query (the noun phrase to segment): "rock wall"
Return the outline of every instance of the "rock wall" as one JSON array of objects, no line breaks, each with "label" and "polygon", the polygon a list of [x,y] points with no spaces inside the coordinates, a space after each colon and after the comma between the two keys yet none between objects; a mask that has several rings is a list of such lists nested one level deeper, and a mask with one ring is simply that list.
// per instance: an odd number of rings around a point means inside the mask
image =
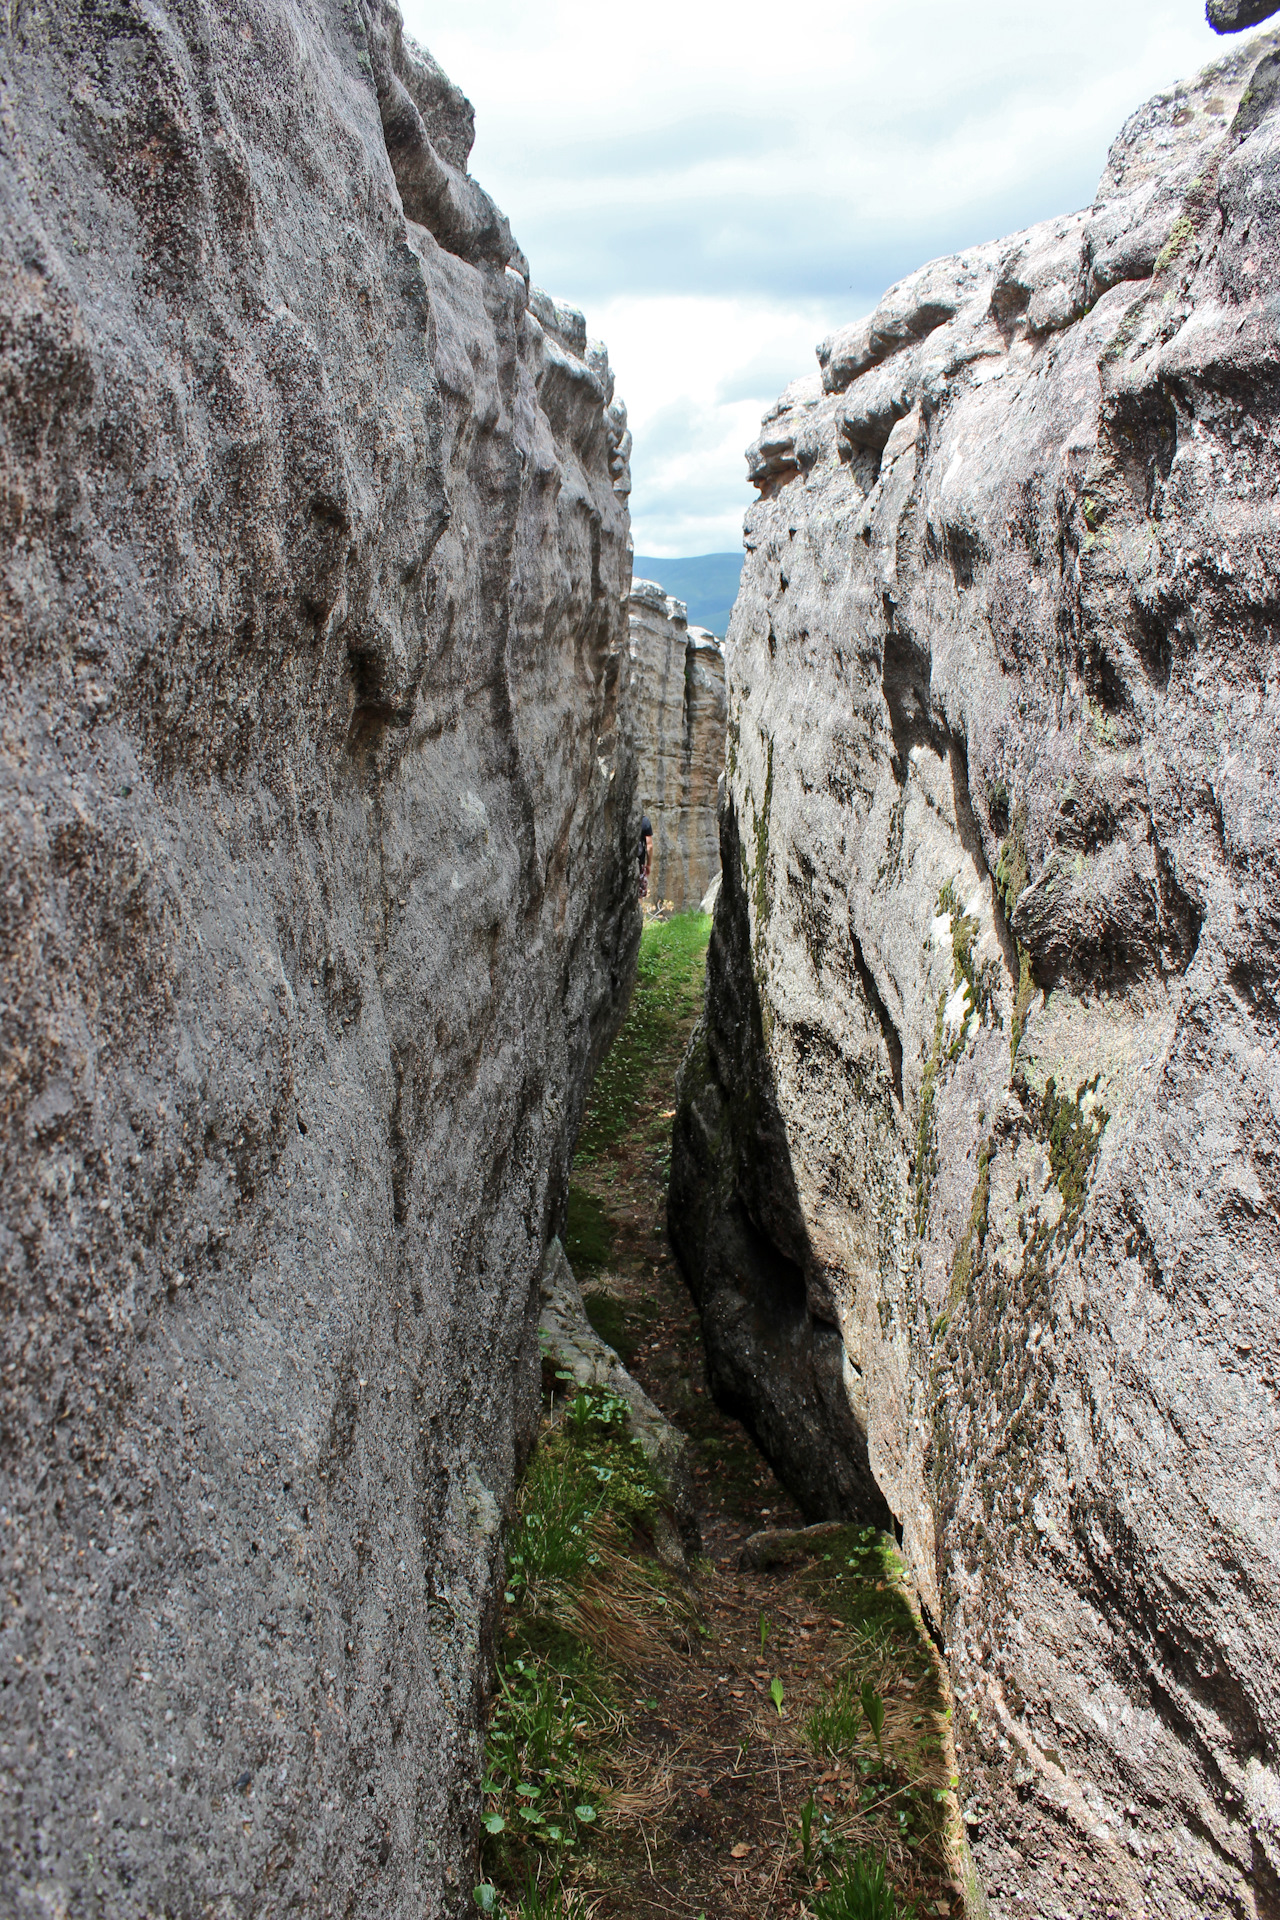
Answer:
[{"label": "rock wall", "polygon": [[1090,210],[925,268],[819,349],[820,372],[787,390],[748,457],[760,494],[727,647],[730,710],[721,897],[713,936],[706,1015],[684,1067],[673,1166],[671,1228],[703,1307],[716,1386],[741,1406],[813,1518],[887,1502],[954,1678],[966,1821],[993,1915],[1280,1915],[1280,1296],[1280,539],[1275,501],[1280,472],[1280,39],[1265,36],[1134,115],[1117,140]]},{"label": "rock wall", "polygon": [[655,830],[649,896],[653,903],[670,902],[678,912],[695,910],[720,869],[716,819],[717,785],[724,763],[726,707],[723,648],[707,630],[688,626],[685,605],[652,582],[636,581],[632,586],[629,607],[630,709],[640,801]]},{"label": "rock wall", "polygon": [[503,217],[466,173],[472,110],[379,0],[317,8],[292,0],[137,0],[53,10],[16,0],[0,33],[0,579],[3,1346],[0,1909],[46,1915],[456,1915],[472,1910],[481,1704],[503,1515],[536,1405],[538,1275],[560,1216],[587,1073],[621,1011],[638,939],[633,857],[639,819],[621,698],[629,560],[625,420],[580,316],[535,293]]}]

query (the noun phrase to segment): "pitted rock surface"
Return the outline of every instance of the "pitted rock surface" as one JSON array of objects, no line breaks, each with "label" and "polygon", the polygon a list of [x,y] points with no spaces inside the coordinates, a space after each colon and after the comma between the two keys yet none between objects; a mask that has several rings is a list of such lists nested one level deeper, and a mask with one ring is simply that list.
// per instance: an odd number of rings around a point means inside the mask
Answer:
[{"label": "pitted rock surface", "polygon": [[640,800],[654,830],[649,896],[654,905],[666,902],[680,912],[696,910],[720,872],[716,816],[718,780],[723,769],[726,713],[724,659],[721,643],[705,629],[688,626],[686,606],[653,582],[633,581],[629,605],[629,712],[633,727]]},{"label": "pitted rock surface", "polygon": [[535,293],[502,215],[466,171],[472,110],[381,0],[317,9],[295,0],[121,0],[111,8],[9,7],[0,44],[0,464],[2,679],[3,1349],[0,1906],[6,1914],[450,1916],[472,1910],[480,1718],[503,1516],[537,1410],[539,1273],[561,1211],[586,1080],[622,1008],[638,941],[635,784],[622,698],[629,560],[625,417],[581,316]]},{"label": "pitted rock surface", "polygon": [[819,350],[819,372],[784,393],[748,459],[761,493],[727,645],[729,706],[723,861],[704,1020],[684,1067],[671,1190],[671,1227],[704,1314],[716,1390],[746,1416],[812,1519],[860,1513],[882,1492],[954,1677],[970,1836],[994,1915],[1200,1917],[1280,1914],[1280,1665],[1280,869],[1280,552],[1275,503],[1280,474],[1280,40],[1266,35],[1134,115],[1115,143],[1093,208],[922,270]]}]

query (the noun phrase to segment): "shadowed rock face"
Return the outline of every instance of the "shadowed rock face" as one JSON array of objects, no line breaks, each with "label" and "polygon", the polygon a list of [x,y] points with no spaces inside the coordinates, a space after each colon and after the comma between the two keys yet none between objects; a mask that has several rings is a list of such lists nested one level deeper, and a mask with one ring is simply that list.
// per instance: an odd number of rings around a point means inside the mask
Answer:
[{"label": "shadowed rock face", "polygon": [[1245,30],[1264,21],[1280,11],[1280,0],[1207,0],[1206,16],[1209,23],[1218,33],[1232,33]]},{"label": "shadowed rock face", "polygon": [[669,900],[678,912],[696,909],[720,869],[716,820],[717,784],[724,765],[725,723],[724,659],[721,644],[705,629],[688,627],[685,606],[652,582],[634,581],[629,604],[629,711],[633,728],[640,801],[655,831],[649,897],[655,904]]},{"label": "shadowed rock face", "polygon": [[[706,1312],[713,1379],[746,1413],[811,1516],[866,1509],[866,1464],[897,1519],[919,1592],[951,1660],[971,1838],[995,1914],[1279,1914],[1280,1316],[1280,872],[1280,547],[1277,536],[1280,363],[1280,41],[1266,37],[1136,114],[1115,143],[1093,208],[922,270],[819,350],[820,373],[784,394],[748,458],[761,492],[728,643],[729,722],[722,844],[726,876],[712,944],[706,1017],[684,1067],[672,1180],[672,1230]],[[834,1325],[857,1439],[819,1476],[802,1370]]]},{"label": "shadowed rock face", "polygon": [[3,1117],[0,1225],[3,1319],[0,1909],[55,1914],[462,1914],[474,1880],[479,1712],[501,1521],[536,1406],[538,1274],[561,1210],[586,1076],[621,1009],[637,943],[634,776],[618,709],[629,573],[624,425],[604,356],[571,310],[534,296],[502,216],[466,173],[471,110],[381,3],[315,9],[290,0],[122,1],[110,8],[11,8],[0,46],[0,524]]}]

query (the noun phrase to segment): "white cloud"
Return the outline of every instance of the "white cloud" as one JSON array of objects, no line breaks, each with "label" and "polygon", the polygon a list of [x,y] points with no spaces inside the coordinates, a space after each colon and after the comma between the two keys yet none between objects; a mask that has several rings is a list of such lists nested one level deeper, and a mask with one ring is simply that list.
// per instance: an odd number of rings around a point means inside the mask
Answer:
[{"label": "white cloud", "polygon": [[1075,0],[1069,8],[1031,0],[912,0],[648,0],[645,8],[583,8],[579,0],[402,0],[407,25],[474,100],[478,116],[473,171],[509,215],[538,282],[585,308],[590,331],[608,342],[635,433],[633,513],[639,549],[658,554],[736,547],[748,494],[741,457],[765,405],[789,378],[813,369],[812,346],[828,328],[868,310],[885,286],[926,259],[1088,202],[1118,127],[1140,102],[1228,49],[1205,25],[1200,0]]}]

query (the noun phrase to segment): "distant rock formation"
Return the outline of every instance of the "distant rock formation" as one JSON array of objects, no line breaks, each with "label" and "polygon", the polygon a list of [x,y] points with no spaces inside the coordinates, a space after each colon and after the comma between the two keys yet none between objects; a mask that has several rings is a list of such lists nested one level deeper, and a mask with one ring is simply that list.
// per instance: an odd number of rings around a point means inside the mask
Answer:
[{"label": "distant rock formation", "polygon": [[1135,114],[1116,141],[1092,208],[922,269],[819,350],[819,372],[784,394],[748,458],[759,491],[730,638],[722,890],[710,952],[706,1014],[683,1071],[671,1191],[671,1229],[701,1304],[717,1392],[750,1420],[813,1519],[867,1511],[883,1495],[954,1678],[965,1817],[993,1914],[1175,1920],[1280,1915],[1280,1293],[1280,219],[1280,37],[1263,37]]},{"label": "distant rock formation", "polygon": [[0,40],[0,631],[0,951],[3,1357],[0,1379],[0,1912],[42,1915],[458,1916],[473,1911],[482,1711],[504,1516],[538,1405],[537,1315],[544,1252],[559,1222],[585,1086],[624,1001],[638,940],[635,779],[625,720],[628,438],[603,349],[588,342],[581,315],[533,292],[504,218],[467,172],[472,110],[381,0],[318,8],[295,0],[116,0],[104,8],[9,6]]},{"label": "distant rock formation", "polygon": [[707,631],[687,625],[685,606],[653,582],[634,581],[629,602],[630,713],[637,766],[639,799],[654,828],[654,845],[649,897],[652,903],[669,902],[678,911],[696,910],[719,871],[719,840],[716,820],[717,784],[724,765],[726,704],[723,645]]}]

